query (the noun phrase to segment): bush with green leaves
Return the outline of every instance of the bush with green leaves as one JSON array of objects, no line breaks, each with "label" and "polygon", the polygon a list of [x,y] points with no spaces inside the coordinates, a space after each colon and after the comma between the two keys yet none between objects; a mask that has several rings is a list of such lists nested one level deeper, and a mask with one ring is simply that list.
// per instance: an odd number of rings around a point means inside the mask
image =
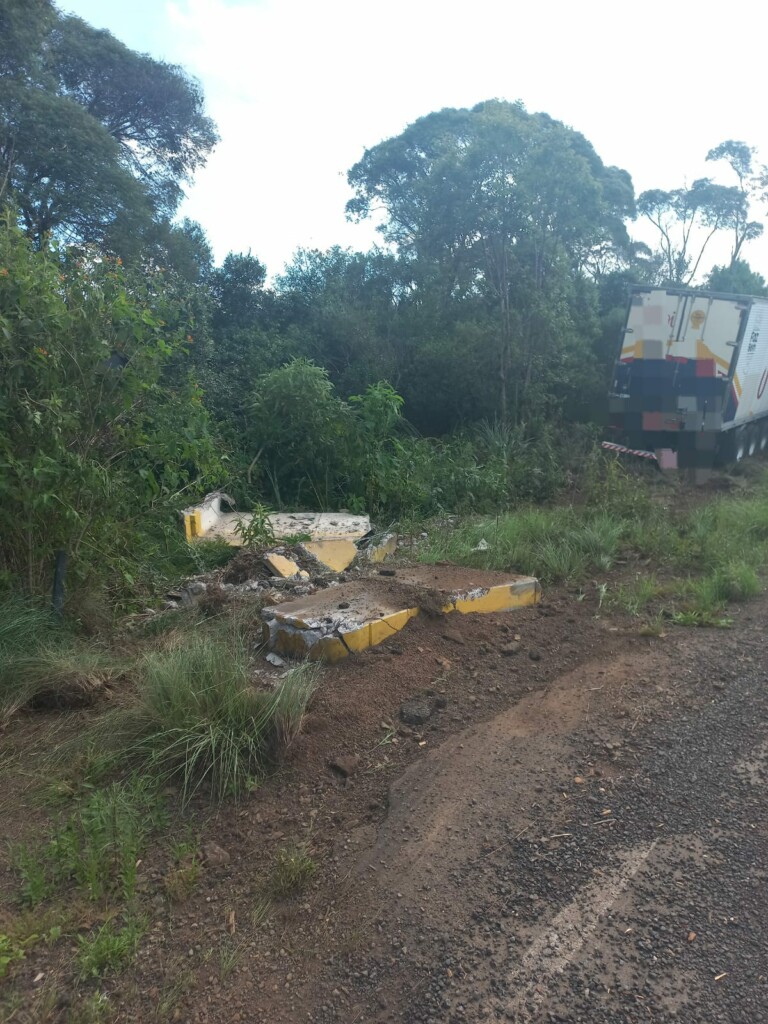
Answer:
[{"label": "bush with green leaves", "polygon": [[419,437],[402,416],[403,400],[389,383],[381,381],[345,401],[337,395],[326,369],[298,358],[258,379],[247,441],[254,453],[249,465],[250,479],[280,507],[346,508],[394,517],[427,516],[446,511],[490,511],[526,501],[550,499],[564,483],[566,457],[562,439],[546,424],[528,427],[487,424],[477,429],[441,439]]},{"label": "bush with green leaves", "polygon": [[60,249],[49,243],[36,250],[15,226],[15,217],[9,212],[0,221],[0,575],[33,593],[49,590],[54,551],[61,549],[70,555],[69,581],[82,585],[99,578],[119,587],[135,585],[144,535],[154,507],[162,503],[164,517],[192,483],[204,488],[220,470],[201,395],[184,362],[192,339],[186,313],[159,273],[128,274],[120,262],[86,250]]}]

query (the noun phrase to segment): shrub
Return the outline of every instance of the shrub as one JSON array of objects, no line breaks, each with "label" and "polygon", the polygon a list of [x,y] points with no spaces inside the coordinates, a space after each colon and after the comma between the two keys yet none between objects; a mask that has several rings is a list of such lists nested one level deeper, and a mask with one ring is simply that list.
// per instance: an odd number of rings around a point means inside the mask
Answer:
[{"label": "shrub", "polygon": [[37,250],[16,226],[13,213],[0,218],[0,424],[0,577],[11,577],[31,594],[49,591],[55,550],[69,552],[69,587],[85,589],[99,583],[118,590],[135,587],[138,571],[151,568],[152,557],[144,564],[146,520],[160,500],[166,512],[191,482],[214,482],[220,467],[200,392],[186,369],[187,338],[186,311],[166,287],[159,272],[131,276],[113,259],[87,260],[79,253],[47,243]]}]

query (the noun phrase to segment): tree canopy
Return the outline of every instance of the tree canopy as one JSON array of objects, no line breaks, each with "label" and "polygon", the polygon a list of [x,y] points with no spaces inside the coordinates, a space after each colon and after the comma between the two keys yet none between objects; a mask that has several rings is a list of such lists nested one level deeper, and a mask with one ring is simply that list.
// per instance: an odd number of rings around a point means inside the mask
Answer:
[{"label": "tree canopy", "polygon": [[218,138],[212,121],[204,112],[202,91],[183,69],[132,51],[108,32],[94,29],[79,18],[60,14],[48,0],[6,0],[0,19],[0,191],[19,207],[25,229],[38,244],[47,232],[80,242],[118,243],[121,235],[133,234],[175,214],[184,184],[205,160]]},{"label": "tree canopy", "polygon": [[605,166],[583,135],[543,114],[528,114],[522,105],[492,100],[467,110],[446,109],[417,120],[400,135],[370,148],[348,174],[355,194],[347,206],[349,216],[362,219],[381,209],[385,218],[380,231],[411,264],[417,285],[434,293],[442,310],[458,301],[484,307],[495,355],[499,392],[496,410],[502,418],[524,416],[532,398],[537,370],[547,373],[547,349],[573,340],[577,334],[575,320],[580,300],[576,278],[593,254],[603,246],[628,242],[624,220],[634,209],[632,182],[627,172]]}]

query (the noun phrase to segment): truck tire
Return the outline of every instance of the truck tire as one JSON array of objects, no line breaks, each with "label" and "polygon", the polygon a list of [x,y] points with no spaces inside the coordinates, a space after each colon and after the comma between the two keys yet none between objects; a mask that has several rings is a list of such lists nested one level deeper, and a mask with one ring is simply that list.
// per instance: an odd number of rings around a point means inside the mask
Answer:
[{"label": "truck tire", "polygon": [[756,423],[747,427],[746,434],[746,442],[747,454],[751,457],[757,452],[759,445],[759,432],[760,428]]},{"label": "truck tire", "polygon": [[748,451],[746,432],[742,427],[741,429],[737,430],[736,435],[734,438],[734,451],[733,460],[738,463],[742,461]]}]

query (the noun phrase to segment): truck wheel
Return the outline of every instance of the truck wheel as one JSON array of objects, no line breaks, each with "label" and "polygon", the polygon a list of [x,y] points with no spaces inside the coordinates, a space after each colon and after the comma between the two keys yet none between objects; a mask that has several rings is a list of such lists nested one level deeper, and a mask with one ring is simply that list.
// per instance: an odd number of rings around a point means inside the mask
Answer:
[{"label": "truck wheel", "polygon": [[746,438],[746,433],[742,428],[738,433],[735,439],[734,452],[734,460],[738,462],[742,461],[746,454],[747,449]]},{"label": "truck wheel", "polygon": [[747,428],[747,449],[750,457],[754,455],[758,448],[759,438],[758,428],[755,426],[751,426]]},{"label": "truck wheel", "polygon": [[759,449],[761,452],[765,450],[768,445],[768,425],[764,424],[760,427],[759,438]]}]

